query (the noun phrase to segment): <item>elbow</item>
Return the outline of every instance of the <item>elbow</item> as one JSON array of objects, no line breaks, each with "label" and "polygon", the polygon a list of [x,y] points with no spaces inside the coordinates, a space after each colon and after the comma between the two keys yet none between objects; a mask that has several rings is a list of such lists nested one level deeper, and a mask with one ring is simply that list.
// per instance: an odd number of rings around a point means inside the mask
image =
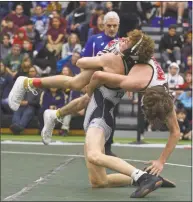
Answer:
[{"label": "elbow", "polygon": [[102,77],[102,72],[100,71],[95,71],[93,75],[92,76],[92,80],[100,80]]},{"label": "elbow", "polygon": [[180,140],[181,136],[181,135],[180,131],[179,131],[175,133],[175,136],[178,141]]},{"label": "elbow", "polygon": [[181,136],[180,129],[176,129],[176,130],[172,132],[172,136],[178,141],[179,141]]}]

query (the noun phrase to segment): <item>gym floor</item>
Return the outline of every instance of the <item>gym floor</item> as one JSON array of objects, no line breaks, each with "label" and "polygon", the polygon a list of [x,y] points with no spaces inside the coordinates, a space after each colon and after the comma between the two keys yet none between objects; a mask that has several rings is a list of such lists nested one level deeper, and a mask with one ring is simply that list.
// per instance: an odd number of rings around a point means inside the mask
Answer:
[{"label": "gym floor", "polygon": [[[52,145],[46,146],[39,144],[8,144],[1,144],[1,201],[10,201],[14,200],[19,201],[93,201],[139,201],[138,199],[131,199],[130,195],[137,188],[133,186],[118,188],[92,189],[90,186],[88,180],[87,171],[83,155],[83,148],[82,143],[78,143],[62,145]],[[163,176],[176,183],[176,188],[161,188],[142,199],[140,201],[191,201],[192,187],[192,179],[191,172],[192,168],[191,151],[190,149],[183,149],[177,148],[172,155],[162,173]],[[143,168],[144,166],[143,162],[157,158],[162,150],[162,148],[151,148],[119,146],[113,146],[113,151],[119,156],[138,168]],[[108,170],[108,173],[113,172]]]}]

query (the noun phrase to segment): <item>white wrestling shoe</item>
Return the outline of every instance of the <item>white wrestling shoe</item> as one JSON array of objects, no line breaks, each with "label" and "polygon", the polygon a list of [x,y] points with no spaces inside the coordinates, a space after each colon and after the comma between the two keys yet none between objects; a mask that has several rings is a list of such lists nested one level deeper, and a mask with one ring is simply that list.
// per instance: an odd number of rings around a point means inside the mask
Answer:
[{"label": "white wrestling shoe", "polygon": [[13,111],[17,111],[20,106],[20,104],[23,99],[25,94],[28,90],[32,91],[33,94],[36,95],[38,94],[36,90],[32,88],[28,85],[28,89],[25,89],[24,86],[24,80],[28,77],[20,76],[19,76],[15,82],[13,87],[10,93],[9,92],[8,101],[9,106]]},{"label": "white wrestling shoe", "polygon": [[41,132],[42,142],[46,145],[48,145],[51,141],[52,135],[55,125],[55,124],[58,119],[57,120],[56,111],[58,110],[53,110],[47,109],[46,111],[45,109],[44,116],[44,126]]}]

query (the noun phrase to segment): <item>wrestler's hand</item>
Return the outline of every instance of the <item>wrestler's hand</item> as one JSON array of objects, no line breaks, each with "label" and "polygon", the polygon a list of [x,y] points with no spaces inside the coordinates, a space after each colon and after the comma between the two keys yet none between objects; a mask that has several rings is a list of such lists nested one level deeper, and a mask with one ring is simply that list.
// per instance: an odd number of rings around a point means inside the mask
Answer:
[{"label": "wrestler's hand", "polygon": [[149,171],[149,174],[156,175],[156,176],[160,175],[161,171],[163,170],[164,164],[159,160],[150,160],[152,161],[148,161],[148,162],[144,164],[152,164],[148,166],[145,170],[145,171]]}]

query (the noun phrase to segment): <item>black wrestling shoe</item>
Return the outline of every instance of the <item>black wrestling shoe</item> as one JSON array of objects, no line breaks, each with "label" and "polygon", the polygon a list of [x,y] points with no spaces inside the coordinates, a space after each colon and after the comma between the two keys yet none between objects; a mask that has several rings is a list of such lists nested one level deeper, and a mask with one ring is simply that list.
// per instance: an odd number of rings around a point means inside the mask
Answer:
[{"label": "black wrestling shoe", "polygon": [[[162,177],[163,176],[158,176],[161,180],[162,178],[163,183],[162,183],[161,187],[166,188],[175,188],[176,187],[175,183],[167,179]],[[134,182],[133,184],[135,187],[136,183],[136,182]],[[147,171],[148,174],[150,171]],[[142,169],[144,170],[147,168]]]},{"label": "black wrestling shoe", "polygon": [[132,193],[130,197],[133,198],[142,198],[146,196],[148,194],[159,188],[162,184],[163,182],[160,178],[153,175],[151,175],[146,173],[142,175],[137,181],[138,185],[139,183],[139,189],[138,187],[136,191]]}]

